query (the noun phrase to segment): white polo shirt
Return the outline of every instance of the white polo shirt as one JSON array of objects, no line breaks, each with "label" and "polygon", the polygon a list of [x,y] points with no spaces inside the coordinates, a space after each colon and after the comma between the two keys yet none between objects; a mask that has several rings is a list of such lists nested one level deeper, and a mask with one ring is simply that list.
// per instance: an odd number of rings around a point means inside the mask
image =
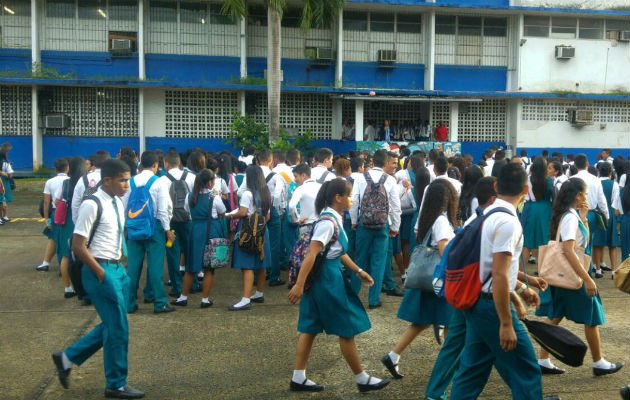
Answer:
[{"label": "white polo shirt", "polygon": [[311,169],[311,178],[315,180],[315,181],[319,181],[322,176],[327,172],[328,172],[324,181],[325,182],[332,181],[330,180],[336,179],[336,175],[332,172],[329,171],[326,167],[322,165],[319,165]]},{"label": "white polo shirt", "polygon": [[[400,227],[401,217],[400,198],[395,178],[387,175],[384,185],[388,196],[389,204],[389,218],[390,230],[394,232],[398,232]],[[352,224],[357,225],[359,220],[360,210],[360,205],[367,187],[367,182],[364,175],[359,175],[356,179],[353,186],[352,195],[353,201],[350,213]],[[384,173],[381,167],[375,167],[368,172],[373,182],[378,183]]]},{"label": "white polo shirt", "polygon": [[[71,208],[72,208],[72,218],[74,223],[76,224],[78,216],[79,207],[80,207],[83,197],[86,188],[83,181],[83,176],[77,182],[74,189]],[[101,169],[96,169],[96,170],[87,174],[88,186],[92,188],[96,186],[101,180]]]},{"label": "white polo shirt", "polygon": [[585,239],[580,229],[579,230],[580,218],[578,213],[575,209],[571,209],[570,211],[563,216],[560,222],[559,226],[560,240],[565,241],[575,240],[577,245],[578,246],[584,248],[585,244]]},{"label": "white polo shirt", "polygon": [[[335,230],[335,226],[333,222],[328,220],[324,220],[317,223],[314,228],[311,240],[320,242],[325,247],[332,239]],[[331,244],[330,249],[327,255],[327,259],[334,259],[340,257],[343,252],[343,247],[338,239],[335,243]],[[333,215],[337,222],[339,232],[339,236],[346,234],[343,228],[343,219],[333,208],[327,208],[322,211],[322,213],[329,213]]]},{"label": "white polo shirt", "polygon": [[[300,186],[296,188],[289,203],[289,211],[292,218],[294,219],[293,222],[298,222],[302,219],[306,218],[306,223],[309,224],[315,222],[319,216],[316,211],[315,204],[315,200],[322,185],[312,179],[308,179]],[[298,212],[298,204],[300,208]]]},{"label": "white polo shirt", "polygon": [[602,186],[599,178],[591,174],[586,170],[580,170],[578,173],[570,178],[579,178],[583,180],[588,187],[587,197],[590,211],[598,208],[604,214],[607,219],[609,218],[608,211],[608,207],[605,195],[604,195]]},{"label": "white polo shirt", "polygon": [[[285,185],[282,177],[277,173],[266,183],[271,195],[273,208],[274,206],[280,215],[286,207]],[[237,192],[239,199],[249,190],[247,186],[247,178],[245,177]],[[266,180],[268,176],[272,171],[266,166],[260,166],[260,167]]]},{"label": "white polo shirt", "polygon": [[[101,201],[102,209],[102,215],[98,226],[94,234],[93,239],[88,250],[93,257],[98,258],[114,260],[120,259],[122,255],[122,250],[121,234],[113,203],[113,198],[100,188],[94,195]],[[74,233],[83,237],[89,240],[90,233],[96,220],[98,207],[96,203],[90,199],[82,203],[77,214],[77,221],[75,225]],[[124,230],[125,219],[123,202],[120,198],[116,197],[117,206],[120,220],[120,225]]]},{"label": "white polo shirt", "polygon": [[55,205],[56,201],[60,200],[63,196],[63,182],[69,179],[68,175],[64,173],[59,173],[54,177],[46,181],[45,186],[43,192],[46,195],[50,195],[53,208]]}]

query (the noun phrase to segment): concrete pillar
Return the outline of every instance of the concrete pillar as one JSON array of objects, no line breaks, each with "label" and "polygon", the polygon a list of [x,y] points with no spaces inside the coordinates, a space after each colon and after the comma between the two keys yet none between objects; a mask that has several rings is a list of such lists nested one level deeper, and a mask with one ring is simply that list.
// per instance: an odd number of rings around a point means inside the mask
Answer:
[{"label": "concrete pillar", "polygon": [[449,137],[450,142],[458,142],[458,136],[459,114],[459,102],[450,102],[450,108]]},{"label": "concrete pillar", "polygon": [[139,65],[139,70],[138,74],[139,80],[145,80],[146,78],[145,56],[144,43],[144,0],[139,0],[138,5],[138,26],[137,45]]},{"label": "concrete pillar", "polygon": [[355,100],[355,141],[363,141],[364,123],[364,100]]},{"label": "concrete pillar", "polygon": [[343,138],[343,109],[342,107],[343,103],[343,99],[332,99],[332,139],[339,140]]},{"label": "concrete pillar", "polygon": [[145,89],[140,87],[138,98],[139,103],[138,106],[138,119],[139,153],[141,154],[145,151],[146,147],[145,122],[145,115],[144,111],[145,107],[144,101],[145,97]]},{"label": "concrete pillar", "polygon": [[432,11],[427,13],[423,14],[424,38],[425,63],[424,84],[424,90],[434,90],[435,72],[435,12]]},{"label": "concrete pillar", "polygon": [[520,81],[520,66],[521,50],[523,46],[526,46],[526,39],[523,38],[523,22],[524,16],[522,14],[513,16],[509,18],[508,32],[508,68],[507,91],[519,91],[521,86]]},{"label": "concrete pillar", "polygon": [[516,150],[520,143],[526,142],[524,138],[520,138],[519,134],[521,130],[523,102],[523,99],[509,99],[507,106],[508,111],[507,116],[505,140],[506,144],[511,145],[515,155],[516,154]]},{"label": "concrete pillar", "polygon": [[239,113],[242,117],[246,115],[246,92],[244,91],[238,91],[237,94],[238,107]]},{"label": "concrete pillar", "polygon": [[31,128],[32,136],[32,150],[33,170],[35,171],[43,166],[43,138],[42,131],[39,127],[38,93],[38,89],[36,85],[33,85],[31,94],[32,98],[31,100],[32,104],[31,115],[32,113],[32,124]]},{"label": "concrete pillar", "polygon": [[343,44],[343,7],[341,7],[338,18],[337,31],[337,47],[336,70],[335,87],[340,88],[343,86],[343,53],[344,49]]},{"label": "concrete pillar", "polygon": [[248,74],[247,67],[247,40],[246,36],[247,28],[246,20],[243,16],[240,21],[240,32],[239,36],[240,42],[240,78],[246,78]]},{"label": "concrete pillar", "polygon": [[38,14],[39,16],[38,1],[36,0],[31,0],[31,56],[32,68],[35,69],[41,61],[40,55],[39,34],[39,25]]}]

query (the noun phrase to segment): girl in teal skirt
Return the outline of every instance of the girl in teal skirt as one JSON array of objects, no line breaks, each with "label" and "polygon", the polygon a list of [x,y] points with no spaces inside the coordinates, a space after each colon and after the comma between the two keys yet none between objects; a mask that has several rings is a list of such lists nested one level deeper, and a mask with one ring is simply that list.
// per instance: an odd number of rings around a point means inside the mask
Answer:
[{"label": "girl in teal skirt", "polygon": [[551,217],[551,213],[553,194],[553,179],[548,174],[548,166],[546,160],[541,157],[537,157],[533,162],[530,169],[530,175],[528,183],[529,189],[525,204],[520,218],[524,236],[523,253],[524,257],[529,256],[528,260],[530,264],[536,264],[536,260],[539,246],[548,244],[549,238],[549,226]]},{"label": "girl in teal skirt", "polygon": [[621,260],[625,260],[630,257],[630,182],[627,182],[624,188],[620,190],[620,192],[613,203],[613,207],[615,210],[615,215],[620,221],[620,231],[621,253]]},{"label": "girl in teal skirt", "polygon": [[[618,249],[620,245],[619,231],[618,226],[619,220],[616,216],[612,207],[613,200],[619,196],[619,186],[617,182],[612,179],[612,165],[606,161],[598,164],[599,175],[603,191],[607,202],[609,219],[606,227],[604,228],[598,225],[590,228],[594,230],[592,237],[593,264],[597,270],[601,270],[610,271],[616,268],[618,257]],[[611,266],[604,264],[604,248],[608,246]]]},{"label": "girl in teal skirt", "polygon": [[[399,379],[403,377],[398,368],[400,356],[416,337],[430,325],[443,326],[448,326],[453,311],[444,298],[439,298],[432,292],[424,292],[417,289],[406,289],[398,311],[398,318],[410,323],[391,352],[382,357],[381,361],[395,379]],[[458,195],[451,183],[444,179],[436,179],[428,186],[423,206],[419,217],[417,235],[415,236],[416,246],[428,240],[428,245],[436,249],[441,256],[448,242],[455,236],[454,229],[457,225]]]},{"label": "girl in teal skirt", "polygon": [[13,203],[13,195],[11,186],[11,182],[14,172],[8,158],[8,153],[11,149],[10,145],[6,144],[2,146],[4,151],[0,151],[0,176],[4,189],[4,193],[0,195],[0,225],[9,222],[10,218],[8,216],[8,204]]},{"label": "girl in teal skirt", "polygon": [[[344,179],[338,178],[323,184],[316,197],[316,209],[320,216],[313,229],[310,246],[301,266],[296,282],[288,296],[291,303],[295,304],[301,299],[299,312],[297,349],[293,376],[290,382],[290,390],[308,392],[322,391],[323,387],[306,378],[306,367],[315,336],[322,332],[339,337],[341,352],[354,374],[360,392],[379,390],[385,387],[389,382],[369,375],[364,371],[353,337],[368,330],[372,327],[361,302],[342,271],[344,267],[358,276],[366,287],[372,286],[374,282],[370,276],[352,261],[347,254],[348,239],[343,228],[342,214],[350,208],[352,186]],[[312,271],[317,257],[325,257],[323,264],[315,275],[315,280],[305,293],[306,279]]]},{"label": "girl in teal skirt", "polygon": [[[185,203],[185,207],[189,212],[192,220],[189,226],[189,236],[188,247],[185,252],[186,268],[182,288],[182,294],[170,304],[177,306],[187,306],[190,292],[195,278],[202,269],[202,260],[204,249],[208,239],[221,238],[226,238],[228,234],[226,221],[223,216],[227,210],[220,196],[215,196],[212,192],[215,179],[215,173],[208,169],[204,169],[197,174],[192,192],[188,194]],[[209,298],[214,276],[214,269],[211,268],[205,271],[202,286],[202,295],[201,308],[209,308],[213,303]],[[208,224],[210,212],[212,217],[210,224]],[[208,225],[210,229],[208,233]]]},{"label": "girl in teal skirt", "polygon": [[[554,203],[551,224],[551,234],[554,238],[558,235],[567,258],[576,274],[584,280],[584,285],[579,290],[573,290],[550,286],[548,290],[540,293],[540,305],[536,312],[536,316],[546,316],[550,324],[557,325],[565,318],[584,326],[585,334],[593,360],[592,368],[595,376],[615,373],[624,365],[611,363],[602,357],[600,336],[598,326],[605,323],[604,311],[597,286],[589,274],[589,266],[582,265],[575,253],[576,246],[588,249],[589,230],[587,219],[588,208],[587,187],[583,180],[574,177],[563,184]],[[565,372],[553,365],[546,350],[541,349],[539,363],[544,374],[556,374]]]}]

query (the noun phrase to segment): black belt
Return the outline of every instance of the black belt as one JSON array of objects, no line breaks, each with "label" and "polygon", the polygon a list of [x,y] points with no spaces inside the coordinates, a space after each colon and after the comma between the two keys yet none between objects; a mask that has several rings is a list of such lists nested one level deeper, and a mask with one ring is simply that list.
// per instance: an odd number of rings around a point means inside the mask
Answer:
[{"label": "black belt", "polygon": [[109,259],[95,258],[96,261],[101,264],[112,264],[116,265],[120,264],[120,259],[116,260],[112,259]]},{"label": "black belt", "polygon": [[482,299],[489,300],[493,300],[493,294],[491,293],[481,292],[480,298]]}]

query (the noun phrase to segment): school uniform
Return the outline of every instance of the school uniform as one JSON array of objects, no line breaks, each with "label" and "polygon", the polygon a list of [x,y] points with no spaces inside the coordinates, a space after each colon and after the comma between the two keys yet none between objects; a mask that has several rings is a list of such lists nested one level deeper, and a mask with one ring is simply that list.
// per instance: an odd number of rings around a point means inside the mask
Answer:
[{"label": "school uniform", "polygon": [[[163,280],[164,262],[166,251],[166,232],[170,230],[170,222],[172,218],[173,207],[169,192],[169,186],[158,178],[153,184],[149,190],[150,195],[154,209],[154,217],[156,221],[154,234],[151,238],[144,240],[128,240],[127,245],[129,250],[128,261],[128,274],[130,278],[130,290],[128,308],[128,312],[135,312],[137,308],[137,292],[144,259],[147,259],[147,275],[150,291],[145,290],[145,296],[152,293],[154,311],[159,312],[168,306]],[[149,170],[144,170],[132,178],[139,191],[155,175]],[[126,207],[131,190],[124,195],[123,202]]]},{"label": "school uniform", "polygon": [[[432,292],[424,292],[418,289],[406,289],[397,314],[398,318],[420,327],[428,325],[437,325],[448,326],[451,318],[453,308],[448,304],[444,298],[439,298]],[[437,249],[438,243],[443,240],[449,241],[455,236],[453,228],[445,215],[440,215],[435,221],[427,235],[430,235],[430,246]]]},{"label": "school uniform", "polygon": [[317,220],[319,216],[316,211],[315,200],[322,185],[310,177],[300,186],[295,189],[288,205],[288,210],[292,221],[297,222],[304,219],[304,224],[299,227],[299,232],[297,242],[304,242],[309,240],[312,226]]},{"label": "school uniform", "polygon": [[288,186],[291,181],[295,181],[295,179],[292,168],[285,163],[280,163],[275,166],[272,171],[281,176],[285,182],[286,186],[287,184]]},{"label": "school uniform", "polygon": [[620,222],[620,234],[621,256],[621,260],[624,260],[630,257],[630,210],[626,210],[629,211],[624,213],[622,202],[622,197],[624,192],[620,190],[618,195],[613,202],[613,209],[617,210],[621,213],[621,217],[617,217]]},{"label": "school uniform", "polygon": [[549,241],[549,234],[551,218],[553,194],[553,179],[548,176],[544,197],[538,200],[534,194],[530,177],[528,180],[528,192],[520,219],[523,228],[524,240],[524,248],[537,250],[539,246],[546,245]]},{"label": "school uniform", "polygon": [[[127,300],[129,279],[120,260],[125,254],[123,225],[125,221],[123,202],[117,197],[112,197],[100,188],[94,195],[99,199],[102,207],[102,215],[88,250],[106,272],[102,282],[87,268],[83,269],[82,282],[102,322],[80,339],[65,350],[65,354],[73,364],[81,365],[102,347],[106,384],[107,389],[117,389],[127,385],[128,362],[128,338],[129,332],[127,316]],[[97,217],[97,205],[93,200],[83,202],[79,210],[74,233],[88,239]]]},{"label": "school uniform", "polygon": [[[383,229],[367,229],[360,222],[360,209],[363,197],[368,184],[364,175],[360,175],[354,182],[352,193],[353,203],[350,212],[352,224],[357,226],[356,235],[356,262],[371,275],[375,283],[369,290],[368,302],[369,306],[378,306],[380,302],[380,296],[386,265],[389,242],[389,231],[399,232],[400,226],[400,197],[395,179],[389,175],[385,181],[384,186],[388,195],[389,207],[389,222]],[[367,172],[374,183],[378,182],[384,173],[381,168],[377,167]],[[362,285],[361,280],[353,276],[353,286],[358,294]]]},{"label": "school uniform", "polygon": [[[70,179],[66,173],[58,173],[56,176],[48,180],[45,184],[43,195],[50,195],[51,201],[49,211],[49,219],[51,222],[51,226],[49,239],[53,240],[55,244],[55,248],[58,262],[60,263],[63,256],[69,256],[69,238],[71,235],[72,229],[72,225],[67,224],[61,225],[54,224],[54,218],[57,201],[61,200],[64,195],[63,190],[64,182]],[[71,232],[67,232],[69,228]]]},{"label": "school uniform", "polygon": [[608,219],[606,228],[603,228],[597,224],[589,228],[593,230],[593,241],[592,246],[597,247],[604,247],[615,248],[620,247],[620,241],[618,227],[619,220],[616,216],[612,207],[613,200],[619,196],[619,187],[618,183],[608,178],[600,178],[605,198],[607,202],[609,218]]},{"label": "school uniform", "polygon": [[[0,194],[0,204],[9,204],[13,202],[13,195],[10,183],[9,177],[5,176],[0,176],[5,190],[5,194]],[[3,161],[1,167],[2,172],[9,175],[13,175],[14,171],[10,162],[8,161]]]},{"label": "school uniform", "polygon": [[569,179],[566,175],[562,174],[559,176],[554,178],[554,190],[556,194],[559,192],[563,184]]},{"label": "school uniform", "polygon": [[370,329],[371,324],[361,301],[348,280],[342,272],[344,268],[339,258],[347,251],[347,237],[342,225],[342,217],[333,208],[326,208],[321,215],[334,218],[335,222],[325,220],[317,223],[314,228],[312,240],[320,242],[325,248],[333,238],[335,228],[338,232],[338,238],[336,242],[331,244],[325,262],[311,288],[301,297],[297,330],[301,333],[310,334],[318,334],[322,332],[344,338],[351,338]]},{"label": "school uniform", "polygon": [[[586,293],[584,284],[580,289],[576,290],[567,289],[550,286],[546,291],[540,293],[540,306],[536,311],[537,316],[542,316],[552,319],[565,318],[579,324],[583,324],[590,327],[603,325],[606,320],[599,292],[596,296],[590,297]],[[585,248],[586,253],[590,255],[589,247],[587,242],[589,237],[588,229],[581,221],[580,217],[575,209],[572,209],[562,217],[559,227],[560,237],[560,241],[575,240],[577,246]]]},{"label": "school uniform", "polygon": [[483,212],[487,213],[494,208],[502,207],[508,209],[513,215],[500,212],[491,215],[483,224],[481,236],[480,271],[481,282],[486,282],[482,288],[482,294],[476,305],[471,309],[463,312],[466,322],[466,342],[452,388],[451,397],[460,400],[477,399],[482,391],[494,366],[510,388],[512,399],[519,400],[542,399],[541,371],[529,336],[525,328],[518,319],[511,305],[512,323],[517,339],[516,349],[506,353],[500,346],[499,330],[500,322],[492,296],[492,264],[493,254],[506,252],[512,255],[508,273],[509,290],[513,291],[516,285],[519,268],[519,260],[523,246],[522,229],[513,205],[501,199],[497,200]]},{"label": "school uniform", "polygon": [[[235,269],[248,270],[252,270],[256,271],[262,269],[269,269],[271,263],[270,258],[271,250],[269,242],[269,231],[266,229],[264,244],[264,257],[261,261],[260,256],[261,255],[242,251],[238,245],[238,240],[240,233],[242,222],[239,222],[237,233],[235,237],[235,244],[233,250],[232,268]],[[241,195],[239,206],[248,209],[248,216],[252,216],[257,209],[261,218],[265,218],[266,216],[262,214],[259,197],[254,195],[251,191],[247,190]]]},{"label": "school uniform", "polygon": [[[413,219],[413,215],[417,208],[417,202],[415,198],[415,192],[414,188],[415,184],[415,175],[413,171],[409,170],[400,170],[395,175],[401,199],[401,212],[402,210],[399,240],[406,241],[410,241],[413,229],[412,223]],[[403,182],[409,182],[409,188],[404,187]]]},{"label": "school uniform", "polygon": [[[228,233],[226,220],[222,217],[218,218],[226,213],[226,208],[220,197],[215,195],[209,189],[204,189],[200,192],[196,205],[192,206],[192,194],[188,194],[185,205],[191,216],[191,222],[188,226],[190,239],[188,243],[186,262],[186,273],[198,274],[202,269],[202,261],[204,249],[208,239],[227,238]],[[210,223],[210,231],[208,236],[208,220],[210,209],[212,213],[212,219]]]},{"label": "school uniform", "polygon": [[446,174],[442,174],[444,175],[436,175],[434,180],[437,179],[445,179],[449,181],[453,186],[458,196],[458,198],[461,194],[462,183],[458,180],[450,177]]},{"label": "school uniform", "polygon": [[[325,166],[321,165],[319,165],[311,169],[311,178],[323,184],[323,183],[336,179],[336,175],[328,170]],[[325,176],[322,181],[322,177],[324,176],[325,174]]]},{"label": "school uniform", "polygon": [[298,236],[298,226],[290,221],[288,208],[286,205],[291,197],[292,194],[297,187],[292,169],[293,168],[284,163],[280,163],[271,171],[280,176],[280,177],[284,185],[284,202],[285,206],[281,212],[280,216],[281,224],[282,250],[281,255],[279,258],[280,269],[287,269],[289,255]]},{"label": "school uniform", "polygon": [[[170,221],[170,227],[175,233],[175,239],[171,248],[166,248],[166,257],[168,273],[171,284],[170,294],[174,296],[182,293],[182,278],[179,269],[182,253],[186,261],[188,258],[189,227],[189,221],[183,222]],[[195,175],[191,172],[187,172],[185,180],[189,194],[194,189]],[[173,168],[166,172],[176,180],[181,180],[185,171],[178,168]],[[160,184],[168,187],[170,194],[170,189],[173,182],[166,176],[159,178]]]},{"label": "school uniform", "polygon": [[[83,177],[78,180],[75,186],[72,198],[72,202],[71,206],[73,223],[77,222],[79,208],[83,200],[84,194],[86,189]],[[96,169],[96,170],[87,174],[88,188],[95,188],[101,181],[101,169]]]},{"label": "school uniform", "polygon": [[297,241],[299,236],[299,230],[300,226],[292,218],[288,205],[292,198],[295,191],[297,190],[298,186],[295,182],[291,181],[288,185],[286,191],[286,201],[287,207],[284,214],[283,223],[283,232],[285,255],[287,257],[286,264],[288,265],[289,261],[288,260]]},{"label": "school uniform", "polygon": [[600,211],[609,220],[608,208],[605,195],[604,196],[602,185],[600,180],[586,170],[581,170],[569,179],[580,178],[585,182],[588,188],[587,197],[589,205],[589,211],[587,215],[588,223],[590,231],[590,236],[587,241],[588,251],[590,255],[593,241],[593,237],[594,231],[597,226],[597,216],[595,212],[596,209]]}]

